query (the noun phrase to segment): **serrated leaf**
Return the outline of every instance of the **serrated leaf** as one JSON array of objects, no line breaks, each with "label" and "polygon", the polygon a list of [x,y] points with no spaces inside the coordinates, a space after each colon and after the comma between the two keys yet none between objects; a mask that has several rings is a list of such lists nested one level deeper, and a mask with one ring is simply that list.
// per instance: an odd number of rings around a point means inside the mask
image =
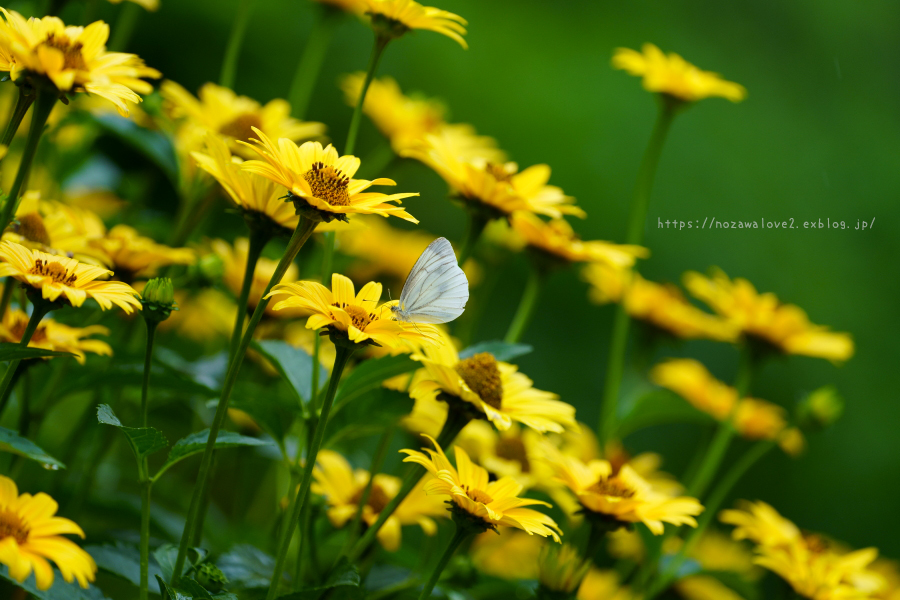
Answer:
[{"label": "serrated leaf", "polygon": [[342,557],[323,584],[304,588],[296,592],[286,595],[278,597],[278,600],[308,600],[311,592],[320,592],[339,587],[359,587],[360,583],[360,578],[358,570],[356,566],[348,563],[347,557]]},{"label": "serrated leaf", "polygon": [[[138,548],[117,541],[114,545],[110,544],[86,546],[84,549],[93,557],[98,567],[125,579],[137,586],[140,586],[140,553]],[[155,561],[151,560],[148,567],[149,576],[148,587],[151,592],[159,594],[160,590],[155,579],[155,575],[161,575],[162,571]]]},{"label": "serrated leaf", "polygon": [[[303,350],[292,346],[281,340],[261,340],[253,343],[253,348],[262,354],[291,386],[301,400],[308,403],[312,397],[313,358]],[[327,370],[318,364],[320,389],[327,382],[328,374]]]},{"label": "serrated leaf", "polygon": [[[191,434],[175,443],[171,449],[166,462],[160,469],[155,478],[178,462],[190,456],[200,453],[205,449],[209,437],[210,429]],[[221,449],[243,446],[258,446],[271,444],[270,442],[228,431],[219,431],[214,448]]]},{"label": "serrated leaf", "polygon": [[253,546],[248,544],[240,544],[235,546],[228,552],[220,556],[216,565],[229,580],[229,588],[236,589],[255,589],[268,588],[271,580],[275,562],[273,557]]},{"label": "serrated leaf", "polygon": [[114,135],[127,144],[143,154],[161,169],[173,184],[177,186],[178,178],[178,165],[175,152],[171,142],[168,137],[160,132],[142,128],[133,121],[114,114],[93,115],[94,120],[106,131]]},{"label": "serrated leaf", "polygon": [[114,426],[120,429],[126,436],[136,457],[141,459],[167,447],[168,443],[164,435],[158,430],[151,427],[141,428],[125,427],[118,419],[109,405],[102,404],[97,407],[97,416],[100,423]]},{"label": "serrated leaf", "polygon": [[56,470],[66,468],[64,464],[51,456],[31,441],[21,436],[16,432],[12,430],[0,427],[0,451],[12,453],[41,463],[44,467],[50,470]]},{"label": "serrated leaf", "polygon": [[341,383],[336,394],[334,412],[338,412],[342,407],[369,391],[380,387],[385,380],[414,370],[422,366],[405,355],[397,355],[368,360],[356,366],[353,370]]},{"label": "serrated leaf", "polygon": [[31,347],[23,347],[15,343],[0,343],[0,362],[48,357],[63,356],[73,356],[71,353],[55,351]]},{"label": "serrated leaf", "polygon": [[476,354],[486,352],[492,354],[496,360],[501,361],[508,362],[518,357],[529,353],[533,351],[533,347],[526,344],[516,344],[498,341],[491,341],[483,342],[470,346],[459,353],[460,359],[470,358]]},{"label": "serrated leaf", "polygon": [[713,418],[695,408],[679,396],[667,390],[656,389],[641,396],[630,406],[619,422],[616,432],[617,439],[622,439],[634,432],[647,427],[664,424],[675,423],[713,423]]},{"label": "serrated leaf", "polygon": [[[137,387],[141,385],[144,367],[142,363],[117,363],[102,370],[86,370],[76,377],[69,378],[58,387],[56,394],[61,397],[67,394],[95,388],[99,386],[118,387],[133,386]],[[218,396],[218,391],[201,384],[188,375],[166,365],[155,363],[151,367],[151,378],[152,386],[155,392],[163,391],[209,397]]]},{"label": "serrated leaf", "polygon": [[[151,553],[160,567],[164,581],[168,581],[173,579],[174,569],[178,553],[178,546],[171,544],[163,544]],[[181,573],[182,577],[191,567],[203,562],[207,558],[208,552],[201,548],[190,548],[187,554],[187,560],[184,565]]]},{"label": "serrated leaf", "polygon": [[97,586],[91,586],[83,590],[77,582],[67,583],[58,569],[53,568],[54,576],[53,585],[47,590],[39,590],[36,586],[35,578],[32,573],[24,582],[20,583],[9,575],[8,566],[0,564],[0,577],[27,591],[34,598],[38,600],[109,600]]}]

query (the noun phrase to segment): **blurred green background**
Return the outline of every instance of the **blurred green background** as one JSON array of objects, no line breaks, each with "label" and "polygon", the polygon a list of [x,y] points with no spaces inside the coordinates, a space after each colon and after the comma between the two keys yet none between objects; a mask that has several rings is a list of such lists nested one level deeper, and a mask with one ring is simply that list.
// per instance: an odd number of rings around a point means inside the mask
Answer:
[{"label": "blurred green background", "polygon": [[[717,266],[807,310],[812,321],[854,334],[858,354],[840,369],[822,360],[798,357],[769,362],[754,385],[754,395],[789,407],[806,392],[832,381],[848,401],[844,418],[830,431],[811,437],[808,453],[797,461],[773,452],[736,488],[735,497],[766,500],[805,529],[824,531],[857,547],[876,545],[888,556],[900,557],[900,513],[896,510],[900,487],[900,410],[897,359],[900,229],[896,216],[900,151],[900,4],[893,2],[846,3],[835,0],[720,2],[693,0],[678,3],[509,0],[440,0],[439,6],[469,19],[468,52],[443,36],[420,31],[390,45],[378,73],[395,77],[406,92],[417,91],[446,100],[452,121],[472,123],[481,133],[494,136],[521,166],[546,162],[554,168],[551,182],[577,198],[590,217],[573,225],[584,238],[621,241],[636,172],[655,117],[655,102],[636,79],[610,68],[611,52],[618,46],[637,48],[648,41],[748,87],[749,98],[737,106],[721,99],[704,100],[677,117],[663,154],[650,207],[645,242],[653,254],[641,271],[652,280],[678,281],[682,272]],[[524,341],[536,349],[518,362],[539,388],[555,391],[577,407],[579,419],[594,426],[599,412],[612,308],[594,306],[587,300],[587,286],[575,270],[554,275]],[[129,49],[191,91],[216,78],[238,0],[163,0],[159,12],[143,15]],[[257,0],[238,68],[236,91],[262,101],[286,96],[299,54],[312,25],[313,3],[303,0]],[[363,24],[348,18],[336,33],[307,117],[326,123],[339,148],[343,143],[351,112],[336,85],[337,75],[365,68],[373,36]],[[399,181],[399,191],[422,192],[407,205],[428,232],[460,240],[464,215],[446,201],[446,185],[423,165],[403,160],[383,174]],[[493,293],[474,341],[501,338],[509,324],[527,273],[523,256],[496,273],[503,293]],[[697,220],[708,217],[723,220],[844,220],[845,230],[658,230],[657,219]],[[693,453],[697,430],[689,426],[664,426],[644,431],[627,440],[628,449],[661,451],[666,468],[678,474]],[[738,361],[736,349],[711,342],[692,342],[659,354],[697,356],[719,377],[731,381]],[[377,131],[365,121],[357,152],[363,158],[383,142]],[[856,231],[857,219],[874,220],[872,231]],[[115,24],[115,7],[103,6],[101,15]]]}]

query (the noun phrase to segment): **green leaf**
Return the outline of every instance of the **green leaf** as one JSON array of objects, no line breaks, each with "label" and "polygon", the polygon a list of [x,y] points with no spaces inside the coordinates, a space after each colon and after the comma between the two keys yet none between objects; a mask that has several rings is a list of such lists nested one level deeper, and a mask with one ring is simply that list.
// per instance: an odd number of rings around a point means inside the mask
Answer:
[{"label": "green leaf", "polygon": [[[142,381],[143,371],[143,363],[117,363],[101,370],[79,371],[80,376],[69,378],[58,387],[56,394],[61,397],[71,393],[81,392],[103,386],[114,388],[129,386],[139,387]],[[207,386],[200,384],[188,375],[166,365],[155,363],[151,366],[151,382],[154,392],[166,391],[174,393],[194,395],[205,397],[213,397],[218,396],[218,392]]]},{"label": "green leaf", "polygon": [[172,183],[177,187],[178,181],[178,165],[175,152],[171,142],[168,137],[160,132],[144,129],[131,120],[114,114],[103,114],[92,117],[104,131],[114,135],[127,144],[140,152],[161,169]]},{"label": "green leaf", "polygon": [[49,470],[56,470],[66,468],[64,464],[51,456],[31,441],[22,437],[16,432],[12,430],[0,427],[0,451],[12,453],[41,463],[43,467]]},{"label": "green leaf", "polygon": [[229,580],[229,588],[236,589],[255,589],[268,588],[271,580],[275,562],[273,557],[253,546],[248,544],[240,544],[235,546],[228,552],[220,556],[216,565]]},{"label": "green leaf", "polygon": [[278,600],[308,600],[310,592],[320,592],[334,588],[347,586],[359,588],[360,584],[360,577],[357,567],[349,563],[346,557],[342,557],[323,584],[304,588],[294,593],[278,597]]},{"label": "green leaf", "polygon": [[533,351],[533,347],[526,344],[514,344],[501,341],[500,340],[483,342],[470,346],[459,353],[460,359],[470,358],[476,354],[486,352],[492,354],[496,360],[501,361],[508,362],[518,357],[529,353]]},{"label": "green leaf", "polygon": [[661,389],[655,389],[639,397],[628,409],[619,422],[616,433],[618,438],[622,439],[634,432],[651,426],[674,423],[699,423],[704,424],[713,422],[713,418],[695,408],[679,396],[667,390]]},{"label": "green leaf", "polygon": [[[178,546],[171,544],[163,544],[156,549],[152,554],[159,566],[164,581],[169,581],[173,579],[174,569],[178,553]],[[187,560],[184,565],[181,574],[182,576],[191,568],[205,561],[208,555],[207,551],[201,548],[190,548],[187,554]]]},{"label": "green leaf", "polygon": [[109,600],[98,587],[92,585],[86,589],[82,589],[77,582],[67,583],[58,569],[54,568],[54,578],[52,586],[48,590],[40,591],[36,586],[34,575],[30,575],[24,582],[20,583],[9,575],[7,566],[0,564],[0,577],[25,590],[34,598],[38,600]]},{"label": "green leaf", "polygon": [[[252,347],[263,355],[292,387],[302,401],[309,402],[312,397],[313,358],[303,350],[292,346],[283,341],[277,340],[263,340],[254,342]],[[318,364],[320,389],[327,382],[328,372],[324,367]]]},{"label": "green leaf", "polygon": [[125,434],[135,455],[139,460],[167,447],[168,443],[164,435],[156,429],[151,427],[141,428],[136,428],[123,426],[109,405],[102,404],[97,407],[97,417],[99,422],[117,427]]},{"label": "green leaf", "polygon": [[332,445],[339,440],[344,441],[377,433],[394,424],[403,416],[411,412],[415,401],[406,393],[379,387],[371,391],[355,401],[351,409],[343,411],[331,417],[329,421],[329,435],[327,445]]},{"label": "green leaf", "polygon": [[[290,430],[295,420],[300,413],[300,408],[295,399],[284,394],[279,394],[270,386],[266,387],[248,382],[240,382],[236,385],[229,407],[235,409],[242,410],[252,417],[262,429],[280,443]],[[212,401],[215,405],[218,401]]]},{"label": "green leaf", "polygon": [[[114,545],[110,544],[86,546],[84,549],[93,557],[98,567],[125,579],[137,586],[140,586],[140,554],[138,548],[117,541]],[[160,590],[154,577],[163,573],[156,561],[150,560],[148,572],[151,578],[148,583],[149,590],[154,593],[159,594]]]},{"label": "green leaf", "polygon": [[70,353],[66,352],[52,351],[39,348],[27,347],[23,347],[15,343],[0,343],[0,362],[48,357],[63,356],[74,356]]},{"label": "green leaf", "polygon": [[421,366],[418,362],[412,360],[406,355],[397,355],[368,360],[356,366],[353,370],[341,383],[336,394],[334,412],[338,412],[342,407],[371,390],[379,388],[385,380],[415,370]]},{"label": "green leaf", "polygon": [[[211,430],[207,429],[202,431],[191,434],[175,443],[171,449],[166,462],[153,479],[158,478],[163,472],[178,462],[190,456],[200,453],[205,449]],[[253,446],[270,445],[268,441],[227,431],[220,431],[217,436],[215,445],[216,449],[232,448],[242,446]]]}]

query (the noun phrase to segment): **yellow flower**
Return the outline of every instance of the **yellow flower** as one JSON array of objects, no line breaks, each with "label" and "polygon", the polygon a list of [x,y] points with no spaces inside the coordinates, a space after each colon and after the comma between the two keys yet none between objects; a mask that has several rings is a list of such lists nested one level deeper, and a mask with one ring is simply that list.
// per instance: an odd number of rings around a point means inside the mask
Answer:
[{"label": "yellow flower", "polygon": [[626,268],[621,268],[608,264],[591,264],[584,269],[583,275],[591,285],[591,299],[599,304],[618,302],[622,304],[630,316],[672,335],[687,339],[705,338],[719,341],[734,342],[739,332],[729,321],[702,311],[691,304],[674,285],[660,284],[644,279],[641,275]]},{"label": "yellow flower", "polygon": [[81,306],[87,298],[94,298],[103,310],[110,309],[114,303],[129,314],[136,308],[140,309],[142,304],[134,297],[137,293],[132,287],[122,282],[114,281],[95,281],[99,277],[113,274],[102,267],[84,264],[74,259],[52,255],[36,250],[30,250],[14,242],[4,241],[0,243],[0,276],[10,276],[35,289],[41,289],[43,299],[55,301],[62,295],[73,306]]},{"label": "yellow flower", "polygon": [[235,321],[235,313],[236,307],[234,301],[224,293],[214,288],[205,288],[195,295],[188,297],[183,297],[177,291],[175,296],[180,310],[172,312],[169,319],[160,324],[161,329],[172,328],[189,339],[202,344],[208,344],[213,343],[218,349],[220,341],[232,333]]},{"label": "yellow flower", "polygon": [[232,156],[227,144],[219,136],[208,134],[206,140],[206,153],[192,152],[192,156],[196,161],[199,167],[214,177],[237,206],[243,210],[266,218],[276,225],[291,230],[295,229],[299,218],[296,214],[293,205],[283,200],[287,190],[273,182],[260,176],[244,171],[241,167],[242,159]]},{"label": "yellow flower", "polygon": [[653,367],[650,373],[650,378],[655,384],[675,392],[695,407],[719,420],[723,420],[731,414],[738,400],[738,395],[736,390],[713,377],[701,362],[691,359],[670,359]]},{"label": "yellow flower", "polygon": [[555,259],[570,262],[597,262],[612,265],[618,268],[633,266],[637,258],[648,258],[649,252],[646,248],[635,245],[620,245],[603,241],[581,241],[568,222],[560,217],[546,222],[531,212],[514,212],[510,221],[514,231],[523,238],[528,246],[550,256]]},{"label": "yellow flower", "polygon": [[640,596],[636,595],[626,586],[621,586],[618,574],[612,570],[603,570],[591,568],[583,579],[576,596],[577,600],[639,600]]},{"label": "yellow flower", "polygon": [[733,415],[733,424],[735,428],[743,437],[753,440],[775,440],[786,427],[785,410],[781,407],[766,401],[753,398],[743,398],[738,402]]},{"label": "yellow flower", "polygon": [[[324,496],[328,507],[328,517],[334,527],[343,528],[354,516],[358,509],[362,494],[369,481],[369,472],[359,469],[354,470],[344,457],[333,451],[325,449],[319,452],[313,474],[314,482],[311,488],[313,492]],[[378,532],[378,540],[386,550],[394,552],[399,549],[401,542],[401,530],[403,525],[418,524],[427,535],[434,535],[437,527],[432,517],[446,517],[446,507],[442,502],[424,493],[423,487],[420,483],[400,504]],[[366,526],[374,524],[383,508],[395,497],[401,486],[399,478],[383,474],[376,474],[367,503],[363,508],[362,519]]]},{"label": "yellow flower", "polygon": [[83,589],[94,580],[97,567],[91,556],[63,535],[73,534],[85,537],[82,529],[73,521],[55,515],[59,505],[45,493],[19,495],[17,487],[13,480],[0,475],[0,563],[7,566],[11,577],[21,583],[34,571],[37,589],[48,590],[54,581],[54,572],[47,559],[54,561],[65,580],[71,584],[75,579]]},{"label": "yellow flower", "polygon": [[536,579],[538,575],[538,560],[544,544],[543,539],[514,528],[500,528],[496,531],[487,531],[475,537],[469,551],[473,566],[479,571],[487,575],[506,580],[519,580]]},{"label": "yellow flower", "polygon": [[167,105],[169,114],[176,120],[186,119],[185,126],[196,129],[194,133],[183,132],[182,136],[199,138],[200,143],[209,131],[220,136],[227,141],[231,151],[245,158],[250,158],[256,155],[237,142],[248,142],[254,138],[254,127],[269,136],[297,141],[318,137],[324,134],[326,128],[322,123],[300,121],[290,117],[290,104],[284,100],[276,99],[264,105],[246,96],[239,96],[229,89],[212,83],[203,84],[199,92],[199,98],[195,97],[180,85],[167,79],[161,84],[160,92]]},{"label": "yellow flower", "polygon": [[414,399],[422,397],[432,400],[463,401],[465,407],[471,407],[501,430],[508,430],[514,421],[541,432],[562,432],[564,427],[575,427],[575,408],[559,400],[556,394],[534,389],[532,380],[518,371],[517,366],[497,361],[490,353],[483,353],[461,360],[453,347],[445,344],[440,346],[425,348],[423,355],[414,355],[425,367],[428,376],[411,388],[410,393]]},{"label": "yellow flower", "polygon": [[366,13],[371,16],[373,26],[378,32],[391,37],[398,37],[410,30],[420,29],[433,31],[444,35],[456,41],[464,48],[468,48],[466,41],[462,36],[466,35],[466,20],[456,14],[430,6],[424,6],[413,0],[364,0],[367,8]]},{"label": "yellow flower", "polygon": [[434,477],[425,486],[426,494],[449,495],[454,505],[467,514],[481,521],[486,529],[501,526],[515,527],[529,533],[549,537],[559,542],[561,533],[557,525],[549,516],[527,507],[538,505],[551,506],[543,501],[517,497],[522,488],[514,479],[507,477],[491,482],[485,469],[473,463],[465,451],[458,447],[455,448],[456,467],[454,467],[435,440],[429,437],[436,450],[426,449],[426,453],[405,449],[400,451],[408,455],[403,461],[416,463],[426,468]]},{"label": "yellow flower", "polygon": [[46,76],[62,92],[84,92],[105,98],[114,104],[123,116],[128,116],[127,102],[138,103],[143,99],[137,94],[149,94],[153,87],[140,79],[161,77],[159,71],[145,66],[143,61],[134,54],[107,52],[105,45],[109,35],[109,26],[100,20],[85,27],[66,26],[58,17],[31,18],[27,20],[17,12],[0,8],[5,18],[0,23],[0,71],[7,71],[14,82],[28,73]]},{"label": "yellow flower", "polygon": [[457,437],[455,444],[465,450],[476,461],[496,477],[511,477],[521,484],[524,489],[539,488],[550,489],[549,481],[553,476],[543,459],[541,442],[542,435],[533,429],[519,427],[516,423],[510,429],[498,433],[487,421],[475,420],[467,424]]},{"label": "yellow flower", "polygon": [[694,498],[684,496],[674,497],[658,491],[627,464],[615,473],[607,460],[595,460],[585,463],[574,457],[556,453],[548,453],[547,458],[556,473],[556,477],[565,484],[577,498],[585,510],[606,521],[624,525],[630,523],[643,522],[656,536],[664,532],[664,522],[676,525],[688,525],[696,527],[697,523],[693,517],[704,511],[702,505]]},{"label": "yellow flower", "polygon": [[878,553],[877,549],[870,548],[854,551],[846,551],[818,535],[801,531],[795,524],[783,517],[768,504],[760,502],[742,504],[739,509],[721,511],[720,521],[737,526],[732,534],[735,539],[749,539],[755,543],[755,563],[779,575],[801,596],[815,600],[869,600],[887,588],[887,581],[878,573],[870,568]]},{"label": "yellow flower", "polygon": [[332,290],[316,282],[303,281],[275,286],[267,297],[277,297],[273,309],[277,311],[289,308],[298,308],[312,313],[307,322],[306,328],[317,330],[324,328],[345,333],[349,340],[357,344],[363,344],[370,341],[391,348],[400,346],[407,342],[420,343],[439,343],[440,338],[433,326],[415,324],[396,321],[390,308],[396,301],[379,304],[382,292],[381,283],[369,282],[356,295],[353,283],[345,276],[335,273],[332,277]]},{"label": "yellow flower", "polygon": [[[219,239],[211,241],[211,247],[214,253],[221,259],[224,268],[223,275],[223,282],[236,299],[240,296],[247,263],[247,257],[249,249],[249,240],[245,238],[237,238],[232,246],[223,240]],[[254,310],[262,298],[263,294],[277,267],[278,261],[263,257],[259,257],[254,272],[248,299],[247,311]],[[300,274],[296,264],[290,264],[281,281],[287,283],[295,282]],[[266,314],[270,316],[286,316],[286,314],[279,315],[270,304],[266,309]],[[308,313],[293,312],[291,316]]]},{"label": "yellow flower", "polygon": [[121,224],[115,226],[102,238],[89,240],[90,245],[104,253],[107,263],[113,266],[121,280],[131,281],[137,278],[146,278],[153,277],[161,267],[177,264],[185,265],[193,263],[195,259],[195,251],[185,248],[173,248],[160,244],[149,238],[139,235],[135,229],[127,225]]},{"label": "yellow flower", "polygon": [[648,43],[644,45],[641,52],[625,48],[617,48],[611,63],[615,68],[624,70],[633,75],[643,77],[643,86],[647,91],[662,93],[687,102],[691,102],[714,96],[722,97],[737,103],[746,97],[746,89],[741,85],[721,79],[718,74],[701,70],[686,61],[679,55],[671,53],[667,56],[656,46]]},{"label": "yellow flower", "polygon": [[[106,342],[88,337],[96,334],[108,336],[110,331],[105,327],[98,325],[94,325],[83,328],[72,327],[44,317],[32,336],[28,346],[47,350],[71,353],[80,364],[84,364],[86,352],[107,356],[112,356],[112,349]],[[0,325],[0,341],[12,343],[20,343],[30,317],[23,311],[10,309],[5,314]]]},{"label": "yellow flower", "polygon": [[[148,11],[155,11],[159,8],[160,0],[127,0],[140,6]],[[110,3],[117,4],[121,3],[124,0],[108,0]]]},{"label": "yellow flower", "polygon": [[554,592],[558,592],[571,595],[578,589],[591,566],[591,561],[583,559],[575,548],[567,543],[560,546],[545,545],[539,557],[539,571],[538,578],[541,588]]},{"label": "yellow flower", "polygon": [[352,179],[361,165],[359,159],[350,155],[340,156],[331,144],[324,148],[317,142],[308,142],[298,147],[290,139],[280,138],[276,145],[262,131],[253,128],[260,140],[252,140],[257,146],[250,146],[265,160],[249,160],[241,166],[249,172],[258,174],[286,187],[292,195],[303,200],[321,213],[327,222],[333,219],[346,220],[348,215],[355,213],[395,216],[414,223],[419,223],[402,208],[390,203],[395,202],[399,204],[402,199],[420,195],[416,193],[402,193],[389,195],[364,191],[374,185],[397,185],[393,180],[382,178],[371,180]]},{"label": "yellow flower", "polygon": [[729,321],[748,337],[787,354],[796,354],[828,359],[834,361],[845,361],[854,354],[854,344],[849,334],[832,332],[826,327],[812,324],[804,311],[795,305],[782,304],[773,293],[759,294],[750,282],[740,278],[731,281],[723,271],[716,269],[709,278],[694,271],[684,275],[684,282],[691,294],[706,303],[717,313]]},{"label": "yellow flower", "polygon": [[[758,580],[762,574],[760,569],[754,564],[754,557],[745,546],[714,530],[707,530],[689,554],[705,571],[733,573],[743,581],[750,582]],[[687,600],[742,600],[741,596],[737,594],[715,577],[707,575],[693,575],[675,582],[675,587],[681,597]],[[674,547],[672,553],[678,550]]]},{"label": "yellow flower", "polygon": [[105,226],[99,216],[88,210],[66,205],[57,201],[41,199],[39,192],[29,191],[24,194],[16,211],[16,220],[11,229],[4,232],[3,238],[20,244],[24,246],[54,254],[66,254],[76,257],[85,257],[102,262],[105,257],[103,252],[91,246],[91,240],[101,238],[106,232]]},{"label": "yellow flower", "polygon": [[426,135],[424,143],[409,151],[406,155],[423,162],[442,177],[461,201],[487,211],[494,218],[507,217],[516,211],[528,211],[554,218],[559,218],[566,214],[585,217],[584,211],[574,204],[574,199],[568,196],[558,187],[547,185],[551,173],[550,166],[543,164],[535,165],[520,172],[515,162],[498,163],[461,151],[455,138],[445,133],[441,135]]}]

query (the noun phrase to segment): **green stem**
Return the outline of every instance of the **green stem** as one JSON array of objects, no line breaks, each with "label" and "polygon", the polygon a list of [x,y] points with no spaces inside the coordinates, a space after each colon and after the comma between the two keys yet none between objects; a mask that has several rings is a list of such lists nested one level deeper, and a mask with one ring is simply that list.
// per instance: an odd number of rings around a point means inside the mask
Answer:
[{"label": "green stem", "polygon": [[345,155],[353,154],[357,138],[363,110],[363,107],[367,91],[375,74],[380,59],[391,38],[383,36],[376,35],[374,46],[367,69],[366,74],[352,118],[348,132],[348,135],[344,150]]},{"label": "green stem", "polygon": [[615,312],[609,350],[598,431],[600,438],[601,447],[606,443],[614,439],[617,424],[618,397],[624,370],[624,363],[627,347],[630,318],[623,305],[619,304],[615,307]]},{"label": "green stem", "polygon": [[148,421],[149,403],[148,399],[149,391],[149,384],[151,369],[151,363],[156,331],[158,324],[156,321],[146,321],[147,331],[147,336],[145,356],[141,397],[141,427],[148,427]]},{"label": "green stem", "polygon": [[316,223],[304,217],[300,219],[286,250],[253,313],[239,345],[237,353],[230,361],[223,385],[222,393],[211,425],[207,443],[202,456],[198,477],[195,483],[188,514],[173,572],[173,581],[177,580],[182,572],[189,544],[194,537],[201,506],[209,481],[216,438],[227,413],[228,403],[245,355],[257,326],[269,302],[265,297],[274,285],[278,284],[315,227]]},{"label": "green stem", "polygon": [[244,320],[247,312],[248,302],[257,263],[265,247],[269,241],[269,235],[260,228],[251,227],[245,271],[237,306],[235,322],[230,345],[229,357],[230,361],[234,356],[240,343]]},{"label": "green stem", "polygon": [[141,13],[143,9],[138,4],[131,2],[125,2],[121,8],[113,30],[113,35],[108,45],[109,51],[122,52],[127,47],[132,37]]},{"label": "green stem", "polygon": [[589,536],[585,549],[584,560],[592,562],[599,551],[608,529],[602,527],[591,525]]},{"label": "green stem", "polygon": [[457,525],[452,539],[426,582],[420,595],[418,600],[424,600],[429,598],[442,573],[460,545],[473,533],[470,531]]},{"label": "green stem", "polygon": [[283,573],[285,563],[293,534],[297,527],[300,515],[308,495],[312,480],[318,453],[321,447],[336,392],[343,371],[354,350],[354,346],[338,344],[336,348],[336,357],[329,384],[323,403],[320,415],[313,436],[313,440],[310,451],[306,458],[306,462],[297,497],[286,525],[283,529],[276,556],[274,572],[266,598],[268,600],[276,598]]},{"label": "green stem", "polygon": [[245,36],[250,15],[255,0],[240,0],[228,39],[219,78],[219,85],[230,89],[234,88],[238,60]]},{"label": "green stem", "polygon": [[370,468],[368,481],[362,493],[355,513],[348,528],[347,539],[343,550],[339,556],[345,555],[354,541],[362,520],[362,515],[370,497],[376,475],[380,473],[387,455],[388,450],[394,434],[395,426],[391,425],[386,428],[379,440]]},{"label": "green stem", "polygon": [[[321,277],[321,283],[327,287],[330,287],[330,280],[332,276],[334,250],[335,248],[335,232],[324,232],[324,248]],[[311,394],[310,403],[314,411],[318,405],[320,360],[321,344],[321,336],[315,335],[314,340],[312,363],[313,368]]]},{"label": "green stem", "polygon": [[[356,544],[348,555],[350,562],[355,562],[371,545],[375,540],[379,530],[421,479],[425,468],[411,463],[408,469],[398,492],[379,514],[375,522],[367,528],[364,534]],[[436,441],[441,448],[447,448],[456,438],[459,433],[471,419],[460,411],[454,411],[451,406],[446,420]]]},{"label": "green stem", "polygon": [[7,277],[5,280],[2,296],[0,296],[0,316],[5,315],[10,304],[11,298],[16,286],[17,282],[13,277]]},{"label": "green stem", "polygon": [[35,90],[24,83],[18,87],[18,95],[16,103],[7,126],[4,132],[3,137],[0,141],[0,145],[9,146],[13,139],[25,115],[35,100]]},{"label": "green stem", "polygon": [[518,343],[522,338],[526,329],[530,323],[537,305],[540,294],[546,274],[537,266],[533,266],[530,274],[518,308],[514,318],[505,337],[505,342],[512,344]]},{"label": "green stem", "polygon": [[[141,520],[140,543],[140,600],[148,600],[149,588],[149,540],[150,518],[150,509],[152,482],[148,479],[141,482]],[[147,465],[147,459],[143,458],[145,472]]]},{"label": "green stem", "polygon": [[[44,316],[49,312],[52,306],[51,304],[41,299],[36,302],[33,306],[33,310],[25,330],[23,333],[19,346],[23,348],[27,347],[33,335]],[[0,416],[1,418],[10,398],[11,386],[17,368],[23,359],[17,359],[10,362],[5,373],[2,381],[0,381]]]},{"label": "green stem", "polygon": [[288,99],[291,106],[293,116],[299,119],[305,118],[314,89],[337,26],[343,18],[343,11],[327,5],[321,5],[319,15],[307,40],[299,60],[295,74],[290,87]]},{"label": "green stem", "polygon": [[476,210],[469,210],[467,227],[464,238],[459,248],[458,257],[458,263],[462,265],[470,258],[481,235],[490,220]]},{"label": "green stem", "polygon": [[18,200],[25,188],[41,137],[48,118],[58,98],[59,91],[40,86],[36,92],[30,128],[16,177],[0,214],[0,232],[4,231],[11,222],[18,206]]}]

